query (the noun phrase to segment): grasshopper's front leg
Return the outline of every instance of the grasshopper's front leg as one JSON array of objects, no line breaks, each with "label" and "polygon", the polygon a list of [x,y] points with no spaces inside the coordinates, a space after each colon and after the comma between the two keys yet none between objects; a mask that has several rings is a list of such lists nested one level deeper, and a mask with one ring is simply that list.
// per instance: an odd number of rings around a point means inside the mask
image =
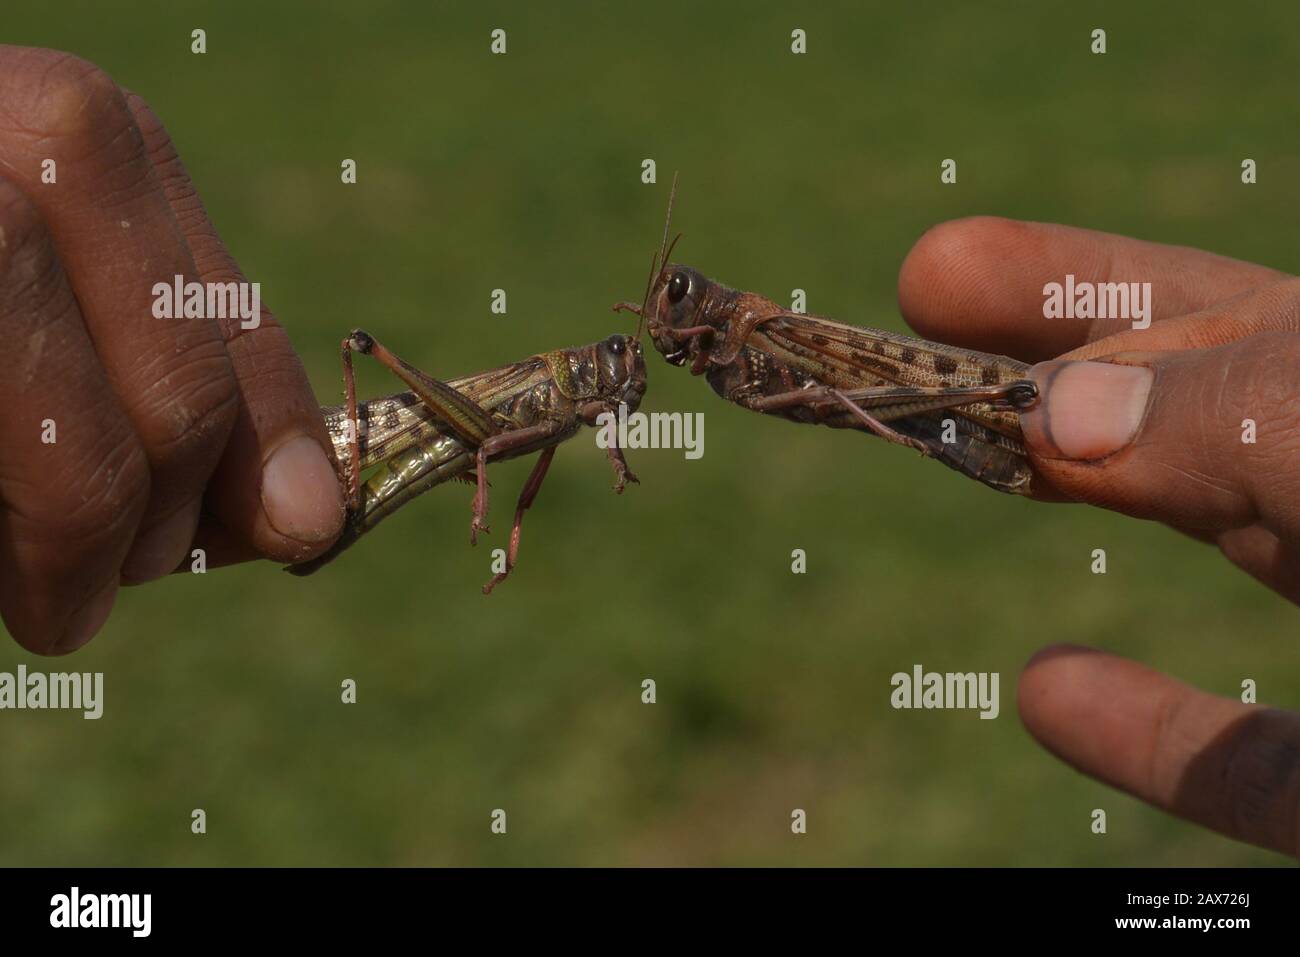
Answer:
[{"label": "grasshopper's front leg", "polygon": [[[639,485],[639,479],[628,467],[623,451],[618,444],[618,433],[614,422],[608,424],[607,454],[615,475],[614,491],[618,494],[622,494],[628,481]],[[599,417],[603,414],[616,415],[613,410],[599,403],[590,403],[579,409],[579,414],[583,421],[594,427],[598,425]]]},{"label": "grasshopper's front leg", "polygon": [[622,494],[628,482],[639,485],[639,478],[632,472],[628,466],[622,450],[616,443],[612,442],[607,449],[607,453],[614,471],[615,477],[614,491],[618,494]]}]

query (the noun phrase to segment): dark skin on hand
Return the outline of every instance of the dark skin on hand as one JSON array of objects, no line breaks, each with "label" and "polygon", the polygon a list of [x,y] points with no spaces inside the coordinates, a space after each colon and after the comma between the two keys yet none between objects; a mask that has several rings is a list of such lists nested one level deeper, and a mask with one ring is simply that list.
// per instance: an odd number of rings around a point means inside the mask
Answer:
[{"label": "dark skin on hand", "polygon": [[[1060,357],[1030,370],[1043,392],[1041,406],[1021,418],[1035,470],[1053,486],[1046,497],[1089,503],[1140,518],[1160,521],[1220,549],[1227,559],[1294,603],[1300,596],[1300,280],[1273,270],[1195,250],[1055,225],[977,218],[941,224],[920,239],[900,269],[899,298],[904,318],[924,337],[1031,361]],[[1019,681],[1019,710],[1026,727],[1047,749],[1086,774],[1231,837],[1300,856],[1300,715],[1207,694],[1129,660],[1086,648],[1055,645],[1032,658]],[[1043,318],[1044,286],[1070,275],[1093,282],[1151,282],[1152,326],[1138,332],[1125,320],[1090,321]],[[1256,422],[1256,442],[1242,442],[1244,419]]]},{"label": "dark skin on hand", "polygon": [[[242,329],[238,319],[158,319],[152,314],[154,284],[181,275],[188,282],[243,282],[243,275],[220,241],[162,125],[142,99],[121,89],[106,73],[84,60],[56,51],[0,46],[0,318],[9,347],[0,395],[0,607],[7,629],[23,647],[40,654],[65,654],[88,642],[108,618],[120,584],[144,584],[189,564],[192,548],[204,548],[208,566],[261,557],[289,564],[327,549],[342,527],[344,505],[319,407],[288,337],[264,308],[258,328]],[[55,183],[41,182],[45,160],[54,160]],[[47,420],[54,422],[55,443],[41,441]]]},{"label": "dark skin on hand", "polygon": [[[0,397],[0,614],[18,643],[39,654],[63,654],[82,646],[104,625],[120,584],[148,583],[188,564],[192,548],[204,548],[209,566],[261,557],[292,564],[322,553],[342,530],[343,502],[317,403],[287,336],[265,309],[258,329],[241,329],[238,320],[158,319],[152,315],[152,284],[173,278],[221,283],[245,278],[217,236],[161,124],[145,104],[92,64],[60,52],[0,46],[0,317],[10,346]],[[899,299],[904,316],[923,337],[1026,360],[1110,358],[1108,363],[1044,363],[1033,370],[1044,400],[1022,423],[1037,472],[1052,486],[1044,497],[1084,502],[1168,524],[1221,549],[1229,560],[1294,602],[1300,597],[1300,419],[1295,370],[1300,367],[1300,279],[1203,252],[1058,226],[983,218],[943,224],[921,238],[901,268]],[[1030,661],[1018,688],[1021,719],[1043,745],[1084,772],[1224,834],[1294,855],[1300,852],[1300,716],[1207,695],[1133,662],[1082,648],[1054,646]],[[1043,286],[1069,273],[1093,281],[1152,281],[1153,327],[1136,333],[1124,322],[1044,320]],[[1240,422],[1257,422],[1258,442],[1242,444]],[[57,184],[40,182],[45,159],[57,162]],[[41,442],[46,419],[56,424],[57,442]]]}]

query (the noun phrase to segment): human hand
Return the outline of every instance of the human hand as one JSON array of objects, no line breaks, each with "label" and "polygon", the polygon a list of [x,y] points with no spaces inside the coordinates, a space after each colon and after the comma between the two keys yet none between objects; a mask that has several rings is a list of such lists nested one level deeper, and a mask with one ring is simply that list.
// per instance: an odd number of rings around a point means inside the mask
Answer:
[{"label": "human hand", "polygon": [[[901,269],[899,299],[908,322],[927,338],[1033,361],[1065,353],[1030,370],[1044,396],[1038,408],[1020,419],[1034,467],[1056,496],[1163,522],[1219,548],[1226,558],[1295,603],[1300,599],[1300,278],[1202,252],[1062,226],[979,218],[941,224],[919,240]],[[1208,695],[1130,661],[1087,649],[1059,646],[1040,651],[1023,673],[1018,693],[1022,721],[1043,745],[1080,770],[1163,808],[1241,840],[1300,856],[1300,715]],[[1044,318],[1045,286],[1069,275],[1088,282],[1150,282],[1151,327],[1135,330],[1128,319],[1074,320]]]},{"label": "human hand", "polygon": [[55,655],[76,649],[98,632],[111,611],[119,585],[153,581],[188,563],[192,548],[204,548],[209,566],[258,557],[294,563],[323,551],[342,529],[342,499],[318,405],[288,337],[265,309],[258,319],[155,318],[153,286],[180,276],[208,284],[245,281],[218,237],[163,127],[142,99],[120,89],[106,73],[84,60],[54,51],[0,45],[0,317],[9,347],[0,391],[0,612],[10,633],[30,651]]}]

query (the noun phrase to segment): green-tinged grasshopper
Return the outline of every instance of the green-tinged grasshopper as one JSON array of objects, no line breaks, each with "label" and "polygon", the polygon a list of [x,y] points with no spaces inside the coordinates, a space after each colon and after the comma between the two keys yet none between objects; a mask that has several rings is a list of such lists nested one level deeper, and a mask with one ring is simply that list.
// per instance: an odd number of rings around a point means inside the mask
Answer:
[{"label": "green-tinged grasshopper", "polygon": [[[476,482],[470,543],[487,530],[488,494],[486,464],[540,451],[541,455],[519,495],[505,567],[483,587],[485,595],[508,576],[516,563],[523,514],[536,497],[558,444],[574,435],[584,423],[592,426],[603,412],[617,413],[620,403],[635,411],[646,388],[646,372],[639,338],[619,335],[582,347],[543,353],[499,368],[446,382],[434,379],[399,358],[363,330],[356,330],[342,342],[346,405],[322,408],[347,492],[348,508],[344,534],[324,555],[286,569],[302,576],[321,568],[393,512],[427,490],[452,479]],[[358,404],[352,364],[353,351],[374,356],[411,390]],[[619,494],[627,481],[637,482],[613,440],[608,449]],[[379,463],[380,467],[363,485],[359,479],[362,471]]]},{"label": "green-tinged grasshopper", "polygon": [[689,364],[693,374],[704,375],[717,394],[747,408],[797,421],[866,431],[917,450],[999,491],[1029,495],[1034,477],[1022,442],[1018,414],[1036,405],[1038,388],[1026,375],[1029,366],[1013,359],[966,350],[894,333],[842,324],[822,317],[792,312],[757,294],[732,290],[685,266],[670,263],[666,227],[663,245],[654,259],[643,304],[621,303],[614,306],[641,314],[657,350],[673,365]]}]

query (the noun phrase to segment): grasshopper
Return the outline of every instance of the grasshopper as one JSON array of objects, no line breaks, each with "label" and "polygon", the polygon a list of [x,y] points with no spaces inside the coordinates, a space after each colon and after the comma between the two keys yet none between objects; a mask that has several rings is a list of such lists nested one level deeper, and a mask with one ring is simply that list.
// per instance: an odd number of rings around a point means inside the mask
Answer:
[{"label": "grasshopper", "polygon": [[[540,457],[520,492],[505,565],[482,589],[485,595],[509,575],[517,561],[523,515],[537,496],[558,444],[578,433],[582,424],[595,425],[601,413],[616,413],[620,403],[635,411],[646,389],[646,371],[639,337],[617,335],[583,347],[552,351],[467,377],[443,381],[430,377],[393,353],[360,328],[342,341],[346,405],[321,407],[347,493],[347,516],[342,536],[325,554],[286,569],[297,576],[310,574],[327,564],[397,509],[434,486],[456,479],[476,484],[470,538],[472,546],[487,528],[488,500],[487,464],[540,451]],[[371,355],[406,384],[409,390],[358,404],[352,361],[353,352]],[[607,450],[615,475],[614,491],[621,493],[627,482],[638,482],[614,440]],[[359,478],[363,470],[380,465],[364,485]]]},{"label": "grasshopper", "polygon": [[666,224],[663,244],[653,259],[643,303],[618,302],[613,308],[639,314],[657,350],[673,365],[690,365],[691,373],[704,376],[717,394],[746,408],[796,421],[864,431],[923,453],[997,490],[1030,495],[1034,477],[1024,449],[1018,415],[1038,403],[1038,386],[1027,378],[1028,365],[1010,358],[971,351],[885,331],[842,324],[823,317],[792,312],[758,294],[733,290],[689,267],[668,262],[677,239],[670,245]]}]

